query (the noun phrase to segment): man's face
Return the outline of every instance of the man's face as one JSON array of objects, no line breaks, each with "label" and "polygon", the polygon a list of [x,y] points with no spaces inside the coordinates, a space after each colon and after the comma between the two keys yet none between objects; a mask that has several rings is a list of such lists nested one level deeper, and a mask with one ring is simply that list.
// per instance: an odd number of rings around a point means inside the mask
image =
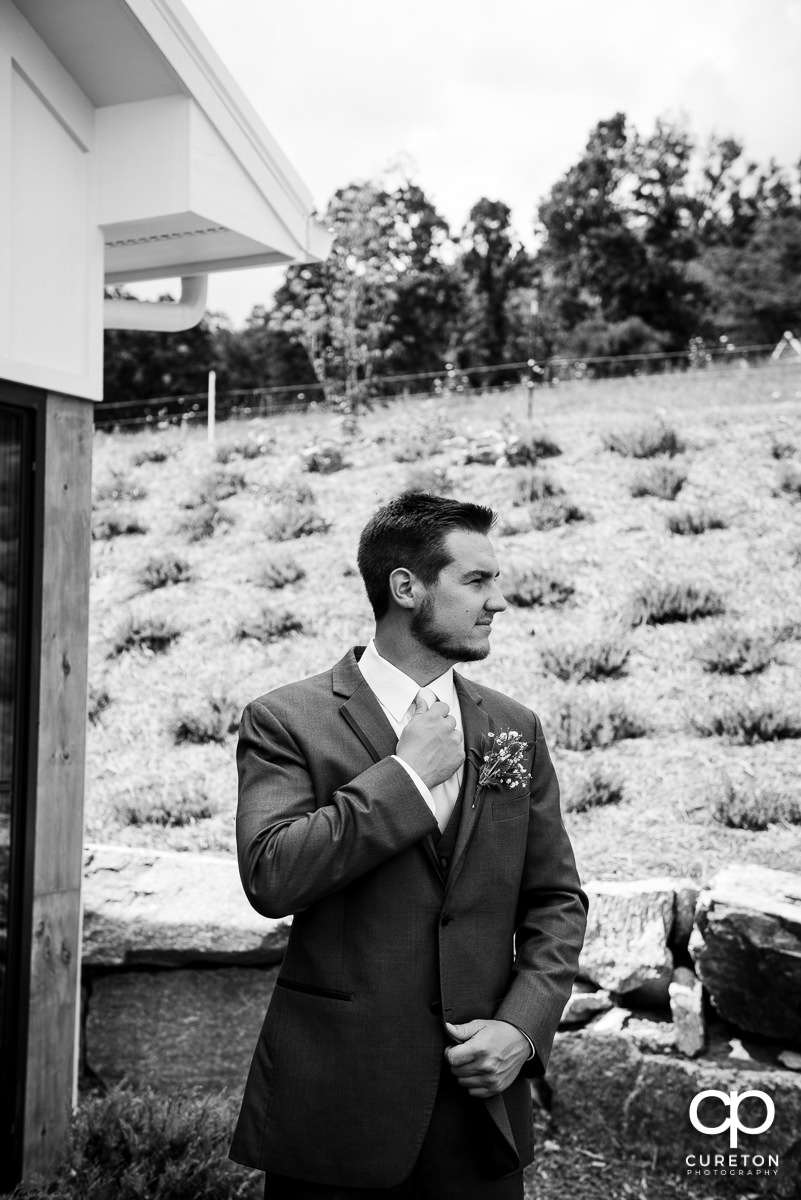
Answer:
[{"label": "man's face", "polygon": [[412,618],[411,631],[421,644],[452,662],[465,662],[484,659],[490,652],[490,627],[494,615],[508,607],[497,583],[499,572],[498,562],[488,537],[472,531],[456,530],[447,535],[444,543],[451,560],[442,570],[435,584],[427,589],[421,605]]}]

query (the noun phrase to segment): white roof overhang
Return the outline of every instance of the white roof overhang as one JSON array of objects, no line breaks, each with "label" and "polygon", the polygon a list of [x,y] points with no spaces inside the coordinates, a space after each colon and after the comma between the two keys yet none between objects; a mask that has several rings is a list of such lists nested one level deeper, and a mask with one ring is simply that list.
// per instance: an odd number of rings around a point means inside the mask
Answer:
[{"label": "white roof overhang", "polygon": [[181,2],[172,0],[14,0],[18,8],[95,108],[95,152],[99,224],[105,243],[105,279],[109,283],[185,275],[296,261],[318,261],[327,255],[331,237],[313,217],[312,197]]}]

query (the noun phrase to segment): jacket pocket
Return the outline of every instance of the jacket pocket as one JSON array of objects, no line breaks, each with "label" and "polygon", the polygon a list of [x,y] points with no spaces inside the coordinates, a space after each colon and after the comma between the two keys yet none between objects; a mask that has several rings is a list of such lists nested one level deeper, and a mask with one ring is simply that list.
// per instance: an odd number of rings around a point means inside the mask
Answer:
[{"label": "jacket pocket", "polygon": [[352,1002],[355,998],[355,994],[290,980],[279,977],[276,981],[276,985],[289,990],[335,1000]]},{"label": "jacket pocket", "polygon": [[492,821],[502,821],[522,816],[528,813],[530,801],[530,792],[522,795],[509,795],[492,799]]}]

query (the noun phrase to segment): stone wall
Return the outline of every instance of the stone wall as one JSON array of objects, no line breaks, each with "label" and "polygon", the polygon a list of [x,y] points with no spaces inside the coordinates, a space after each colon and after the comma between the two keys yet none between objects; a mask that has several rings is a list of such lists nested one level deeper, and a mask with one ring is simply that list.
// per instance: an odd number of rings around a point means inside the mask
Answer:
[{"label": "stone wall", "polygon": [[[728,1150],[726,1137],[704,1138],[689,1124],[689,1103],[700,1090],[765,1090],[776,1102],[776,1120],[759,1142],[759,1152],[781,1155],[780,1177],[745,1181],[753,1193],[801,1197],[801,876],[741,864],[726,868],[702,890],[685,879],[659,878],[627,882],[589,882],[590,918],[579,978],[564,1013],[545,1085],[537,1091],[559,1126],[580,1128],[592,1147],[609,1139],[641,1147],[645,1141],[668,1165],[694,1150],[705,1153]],[[82,1068],[85,1087],[124,1080],[170,1089],[196,1087],[240,1093],[286,944],[290,922],[261,918],[246,902],[233,859],[119,847],[88,846],[85,863]]]}]

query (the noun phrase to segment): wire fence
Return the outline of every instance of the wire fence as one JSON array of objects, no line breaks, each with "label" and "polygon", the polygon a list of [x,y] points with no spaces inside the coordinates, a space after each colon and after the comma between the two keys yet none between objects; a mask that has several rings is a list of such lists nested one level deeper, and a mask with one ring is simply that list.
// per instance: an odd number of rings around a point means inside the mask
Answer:
[{"label": "wire fence", "polygon": [[[773,360],[777,368],[801,364],[798,356],[777,360],[775,345],[707,347],[697,341],[687,351],[578,358],[555,358],[538,362],[534,360],[464,368],[445,363],[443,370],[375,377],[360,390],[359,402],[373,405],[399,398],[420,399],[466,394],[552,387],[565,383],[680,373],[700,379],[762,365]],[[216,421],[234,418],[268,417],[327,406],[342,406],[343,396],[332,384],[308,383],[300,385],[216,391]],[[208,392],[100,403],[93,409],[96,428],[119,430],[205,423],[208,409]]]}]

